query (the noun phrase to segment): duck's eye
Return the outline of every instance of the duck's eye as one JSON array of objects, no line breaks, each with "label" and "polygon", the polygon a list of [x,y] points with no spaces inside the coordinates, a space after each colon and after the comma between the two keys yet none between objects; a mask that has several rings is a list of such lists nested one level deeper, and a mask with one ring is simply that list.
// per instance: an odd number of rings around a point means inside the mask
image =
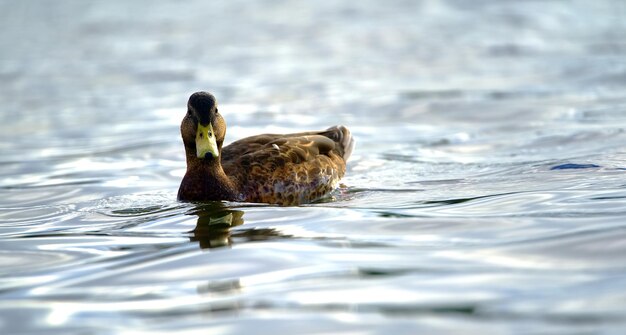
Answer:
[{"label": "duck's eye", "polygon": [[218,109],[216,107],[215,111],[216,115],[218,113]]},{"label": "duck's eye", "polygon": [[187,111],[187,115],[191,115],[191,111],[189,108]]}]

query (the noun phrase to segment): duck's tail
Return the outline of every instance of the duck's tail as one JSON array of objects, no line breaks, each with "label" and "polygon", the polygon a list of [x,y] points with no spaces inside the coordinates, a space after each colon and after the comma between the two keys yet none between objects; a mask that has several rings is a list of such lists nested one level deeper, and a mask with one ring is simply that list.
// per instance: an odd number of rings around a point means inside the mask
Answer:
[{"label": "duck's tail", "polygon": [[348,128],[342,125],[341,125],[331,127],[326,130],[325,135],[329,137],[335,141],[339,146],[343,154],[342,156],[345,162],[347,162],[353,151],[355,145],[355,141]]}]

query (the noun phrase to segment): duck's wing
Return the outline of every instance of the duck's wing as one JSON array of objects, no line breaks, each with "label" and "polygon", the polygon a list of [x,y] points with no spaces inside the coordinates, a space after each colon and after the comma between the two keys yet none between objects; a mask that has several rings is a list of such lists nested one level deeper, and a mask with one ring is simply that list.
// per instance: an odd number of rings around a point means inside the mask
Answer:
[{"label": "duck's wing", "polygon": [[352,151],[354,142],[348,128],[341,126],[335,126],[324,131],[287,134],[266,134],[245,138],[232,143],[222,149],[222,165],[226,173],[238,185],[244,199],[248,201],[288,204],[308,202],[320,197],[335,188],[339,180],[345,174],[346,162]]},{"label": "duck's wing", "polygon": [[[222,150],[222,164],[226,163],[250,153],[254,153],[265,149],[274,148],[274,144],[280,147],[282,145],[295,148],[300,147],[306,150],[306,154],[325,154],[334,149],[346,162],[351,154],[354,147],[354,140],[349,130],[344,126],[335,126],[323,131],[314,131],[286,134],[265,134],[248,137],[234,142],[226,146]],[[309,155],[302,158],[310,157]]]}]

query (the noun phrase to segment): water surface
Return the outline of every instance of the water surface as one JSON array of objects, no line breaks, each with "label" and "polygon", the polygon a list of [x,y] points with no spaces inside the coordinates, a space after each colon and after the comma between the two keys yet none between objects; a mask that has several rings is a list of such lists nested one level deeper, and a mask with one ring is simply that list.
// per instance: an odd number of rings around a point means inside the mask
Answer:
[{"label": "water surface", "polygon": [[[626,46],[626,5],[619,1],[446,1],[339,2],[233,1],[222,4],[204,2],[0,1],[0,62],[0,333],[161,333],[184,334],[210,331],[216,334],[342,333],[621,334],[626,328]],[[358,141],[341,188],[321,202],[292,208],[240,203],[177,203],[176,192],[186,165],[178,128],[188,96],[196,90],[212,90],[228,123],[227,142],[258,133],[321,129],[337,123],[349,126]]]}]

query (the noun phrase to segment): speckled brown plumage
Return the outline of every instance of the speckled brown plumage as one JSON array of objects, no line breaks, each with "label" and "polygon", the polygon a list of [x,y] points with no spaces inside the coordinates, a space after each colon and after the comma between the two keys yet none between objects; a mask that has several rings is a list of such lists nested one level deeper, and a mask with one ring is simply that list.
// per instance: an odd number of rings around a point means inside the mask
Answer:
[{"label": "speckled brown plumage", "polygon": [[[325,195],[337,187],[346,170],[346,162],[354,146],[354,141],[348,129],[342,126],[334,126],[326,130],[288,134],[263,134],[242,139],[222,148],[226,127],[225,121],[218,112],[216,100],[210,93],[198,92],[189,97],[188,112],[181,124],[181,132],[185,146],[187,162],[187,171],[179,187],[178,199],[187,201],[223,200],[268,203],[286,205],[308,203]],[[210,137],[213,131],[218,157],[202,152],[195,145],[204,139],[199,128],[210,127],[205,136]]]}]

